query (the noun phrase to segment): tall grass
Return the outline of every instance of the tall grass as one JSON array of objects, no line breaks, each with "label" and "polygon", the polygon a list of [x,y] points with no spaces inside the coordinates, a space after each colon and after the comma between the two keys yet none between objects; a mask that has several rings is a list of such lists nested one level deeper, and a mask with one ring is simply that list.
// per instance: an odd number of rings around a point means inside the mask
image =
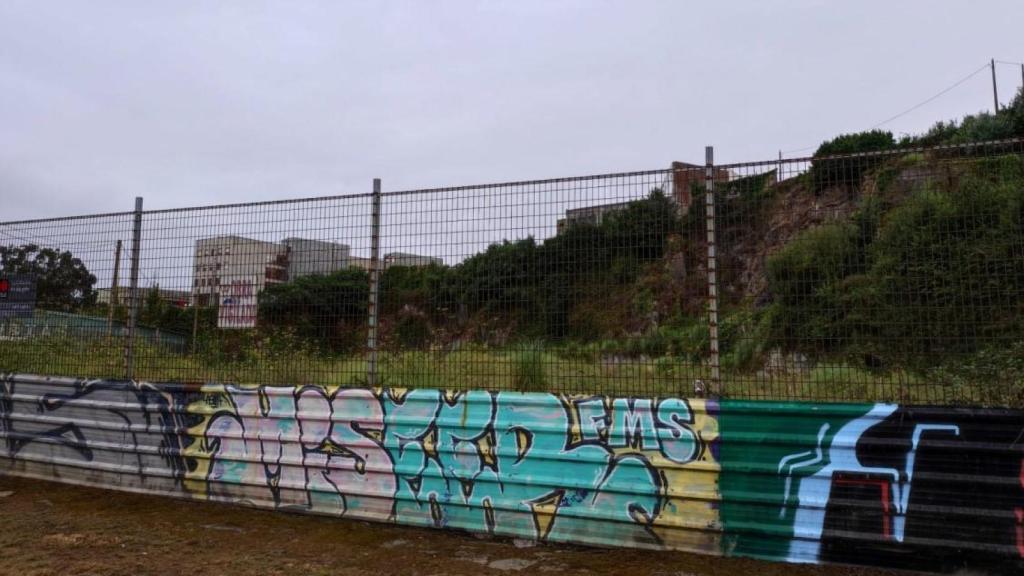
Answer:
[{"label": "tall grass", "polygon": [[[506,390],[625,396],[691,396],[697,379],[709,384],[709,391],[733,398],[782,400],[1024,406],[1024,347],[1011,347],[994,359],[963,364],[961,369],[938,368],[926,374],[872,371],[839,362],[814,364],[804,368],[765,369],[744,367],[742,362],[723,362],[719,388],[712,387],[710,369],[705,361],[675,354],[633,357],[591,350],[552,348],[537,342],[527,342],[510,349],[468,347],[452,352],[382,352],[380,356],[380,383],[385,387]],[[367,362],[362,356],[324,356],[297,349],[254,348],[232,358],[216,354],[180,354],[142,341],[136,349],[135,378],[142,380],[284,385],[366,386]],[[124,377],[123,340],[55,338],[0,342],[0,372],[19,372],[61,376],[120,379]]]},{"label": "tall grass", "polygon": [[513,384],[515,389],[524,392],[540,392],[547,391],[547,379],[545,365],[544,344],[538,341],[531,341],[520,345],[518,349],[512,353]]}]

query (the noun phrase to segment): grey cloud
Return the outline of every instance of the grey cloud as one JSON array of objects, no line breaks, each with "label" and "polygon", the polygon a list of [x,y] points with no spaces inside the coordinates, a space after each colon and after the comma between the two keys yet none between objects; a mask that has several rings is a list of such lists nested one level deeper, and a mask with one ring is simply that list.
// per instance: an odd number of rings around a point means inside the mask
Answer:
[{"label": "grey cloud", "polygon": [[[384,177],[386,190],[666,167],[671,160],[699,160],[704,144],[714,144],[725,162],[773,157],[778,149],[809,147],[838,132],[863,129],[933,93],[989,58],[1020,59],[1019,26],[1024,8],[1019,2],[991,2],[983,10],[963,2],[735,2],[713,7],[681,2],[575,2],[490,3],[184,2],[3,2],[0,14],[0,220],[129,209],[137,194],[152,208],[368,191],[372,176]],[[897,132],[924,130],[935,120],[974,112],[989,105],[989,87],[981,78],[887,127]],[[1007,74],[1000,89],[1007,98],[1020,83],[1018,74]]]}]

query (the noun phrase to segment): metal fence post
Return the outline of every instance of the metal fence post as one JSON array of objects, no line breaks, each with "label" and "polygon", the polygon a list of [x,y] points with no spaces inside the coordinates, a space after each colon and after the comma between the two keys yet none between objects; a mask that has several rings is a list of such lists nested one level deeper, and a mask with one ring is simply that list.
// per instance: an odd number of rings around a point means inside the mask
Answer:
[{"label": "metal fence post", "polygon": [[714,187],[715,172],[714,165],[714,151],[712,146],[707,146],[705,150],[706,154],[705,185],[706,228],[707,250],[708,311],[712,390],[717,394],[722,394],[720,379],[719,334],[718,327],[717,261],[715,204]]},{"label": "metal fence post", "polygon": [[376,387],[378,383],[378,308],[380,265],[379,257],[380,243],[381,193],[381,181],[378,177],[373,182],[371,236],[371,243],[368,314],[368,350],[367,381],[369,387]]},{"label": "metal fence post", "polygon": [[139,303],[138,285],[141,239],[142,217],[143,201],[142,197],[136,197],[135,203],[130,273],[130,285],[128,297],[130,304],[127,339],[125,353],[126,378],[130,380],[134,375],[134,349]]},{"label": "metal fence post", "polygon": [[122,249],[122,242],[119,238],[116,242],[113,275],[111,287],[110,299],[108,305],[108,339],[112,337],[113,333],[113,326],[114,312],[119,303],[120,262]]}]

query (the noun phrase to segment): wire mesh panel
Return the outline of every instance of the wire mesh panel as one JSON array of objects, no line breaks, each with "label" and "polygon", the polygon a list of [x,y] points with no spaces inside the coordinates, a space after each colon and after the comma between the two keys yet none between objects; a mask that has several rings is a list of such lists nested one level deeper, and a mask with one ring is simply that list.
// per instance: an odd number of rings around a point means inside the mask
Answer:
[{"label": "wire mesh panel", "polygon": [[[128,325],[124,307],[117,313],[111,313],[110,304],[124,302],[131,296],[124,291],[110,290],[115,278],[127,278],[134,216],[129,212],[97,216],[16,222],[0,224],[0,371],[19,371],[46,374],[73,374],[122,377],[125,369],[124,351],[128,336]],[[154,331],[142,330],[135,335],[139,341],[159,341],[163,336]]]},{"label": "wire mesh panel", "polygon": [[702,175],[701,169],[679,167],[672,170],[460,188],[386,193],[384,197],[382,241],[383,255],[381,329],[383,381],[389,385],[630,394],[690,391],[703,371],[704,325],[700,317],[703,301],[702,260],[686,252],[687,212],[691,205],[690,182]]},{"label": "wire mesh panel", "polygon": [[378,192],[326,198],[0,223],[0,371],[156,380],[547,391],[617,395],[707,395],[743,398],[1021,405],[1024,399],[1024,148],[1020,140],[925,148],[892,147],[883,152],[713,166],[676,163],[664,170],[440,189]]},{"label": "wire mesh panel", "polygon": [[[137,272],[132,282],[134,213],[106,217],[0,225],[6,243],[3,276],[26,274],[37,278],[39,296],[29,317],[0,319],[5,335],[0,370],[89,377],[132,377],[151,380],[214,381],[276,383],[366,384],[364,353],[366,330],[369,195],[149,212],[141,213]],[[36,244],[75,265],[20,265],[13,258],[32,251]],[[135,338],[129,339],[134,317]]]},{"label": "wire mesh panel", "polygon": [[719,201],[718,231],[722,302],[722,359],[726,394],[735,397],[856,401],[871,400],[923,403],[1020,404],[1024,399],[1024,166],[1021,142],[1004,142],[746,164],[723,167],[725,179],[716,190]]}]

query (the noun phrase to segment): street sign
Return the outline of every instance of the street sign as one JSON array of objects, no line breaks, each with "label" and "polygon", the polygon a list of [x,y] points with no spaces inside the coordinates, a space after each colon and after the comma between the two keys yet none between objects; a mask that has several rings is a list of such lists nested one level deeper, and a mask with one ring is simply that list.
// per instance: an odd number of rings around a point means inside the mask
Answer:
[{"label": "street sign", "polygon": [[28,275],[9,275],[0,277],[0,320],[11,318],[32,318],[36,299],[36,280],[34,276]]}]

